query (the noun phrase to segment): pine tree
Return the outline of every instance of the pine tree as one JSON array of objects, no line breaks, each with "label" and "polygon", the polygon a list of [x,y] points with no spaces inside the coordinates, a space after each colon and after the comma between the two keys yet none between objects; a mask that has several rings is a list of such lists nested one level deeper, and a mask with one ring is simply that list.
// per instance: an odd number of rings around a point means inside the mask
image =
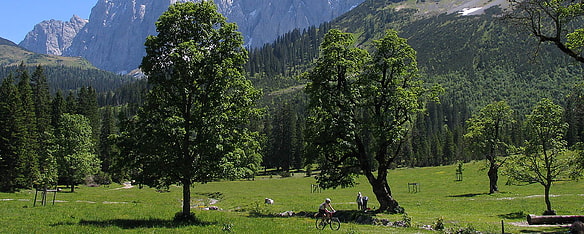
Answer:
[{"label": "pine tree", "polygon": [[99,145],[99,157],[102,163],[101,165],[102,171],[109,173],[111,172],[110,168],[112,164],[112,158],[114,154],[115,149],[114,143],[109,139],[110,135],[117,133],[116,128],[115,119],[112,106],[108,106],[103,109],[102,120],[102,126],[100,134]]},{"label": "pine tree", "polygon": [[19,147],[20,155],[20,161],[18,166],[20,170],[20,175],[16,182],[22,187],[27,188],[32,187],[40,177],[40,174],[38,162],[38,153],[39,149],[38,140],[37,123],[35,111],[35,104],[33,100],[33,93],[29,74],[25,67],[22,64],[19,68],[20,75],[19,76],[18,90],[20,95],[21,100],[23,120],[22,125],[22,134]]},{"label": "pine tree", "polygon": [[36,68],[32,76],[32,85],[34,101],[38,143],[39,143],[38,156],[40,178],[38,182],[41,188],[48,189],[46,188],[57,183],[57,168],[56,161],[53,154],[54,148],[53,124],[46,124],[51,122],[51,99],[49,91],[49,87],[43,67],[39,65]]},{"label": "pine tree", "polygon": [[20,155],[18,149],[22,132],[23,111],[22,110],[21,100],[12,74],[4,79],[0,88],[0,162],[0,191],[12,192],[16,190],[18,186],[16,181],[20,173],[19,169]]},{"label": "pine tree", "polygon": [[57,126],[61,115],[66,112],[67,107],[66,106],[66,102],[61,91],[62,90],[58,90],[56,94],[51,103],[51,125],[55,130]]},{"label": "pine tree", "polygon": [[89,119],[92,130],[92,139],[97,147],[98,143],[100,134],[100,122],[99,107],[97,101],[97,97],[96,90],[91,87],[82,87],[78,95],[77,100],[77,109],[76,113],[80,114],[84,116]]}]

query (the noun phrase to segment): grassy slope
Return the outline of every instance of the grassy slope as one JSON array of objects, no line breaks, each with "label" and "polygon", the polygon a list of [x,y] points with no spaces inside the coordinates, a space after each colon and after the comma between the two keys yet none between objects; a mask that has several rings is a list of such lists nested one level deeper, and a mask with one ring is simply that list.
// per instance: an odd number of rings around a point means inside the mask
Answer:
[{"label": "grassy slope", "polygon": [[22,62],[29,65],[39,65],[37,64],[48,66],[61,66],[59,65],[70,66],[88,68],[94,68],[87,60],[77,57],[66,57],[51,55],[40,54],[28,51],[18,46],[12,42],[2,38],[0,38],[0,66],[13,66],[18,65]]},{"label": "grassy slope", "polygon": [[[123,232],[174,232],[221,233],[226,224],[232,225],[232,230],[241,233],[321,233],[313,228],[313,218],[282,218],[250,217],[247,212],[238,212],[234,210],[249,209],[256,204],[270,213],[289,211],[315,211],[319,203],[326,197],[333,198],[333,204],[337,210],[349,210],[355,208],[354,198],[359,190],[370,197],[370,208],[377,205],[367,184],[361,177],[361,184],[354,188],[327,190],[320,193],[310,193],[310,184],[315,182],[313,178],[306,178],[299,174],[292,178],[258,178],[254,181],[217,182],[194,186],[193,201],[202,205],[208,204],[207,194],[219,192],[221,196],[217,205],[224,211],[208,211],[193,209],[201,221],[201,225],[179,226],[170,221],[174,214],[181,209],[181,190],[177,187],[171,188],[171,192],[160,193],[148,188],[114,189],[121,186],[93,188],[83,186],[73,194],[62,192],[57,194],[57,200],[66,201],[44,207],[32,207],[33,192],[28,191],[12,194],[0,193],[0,233],[49,232],[89,232],[94,233]],[[412,218],[414,228],[407,229],[345,223],[341,228],[342,233],[428,233],[417,226],[430,225],[440,217],[444,218],[446,228],[454,228],[472,226],[479,230],[487,232],[500,232],[500,221],[505,220],[507,232],[517,233],[524,231],[557,231],[566,230],[547,227],[518,227],[509,223],[525,221],[525,214],[533,213],[538,214],[545,209],[543,198],[538,196],[544,192],[540,185],[507,186],[505,177],[500,180],[501,193],[490,195],[484,193],[488,188],[486,172],[478,170],[484,163],[478,162],[465,165],[464,182],[454,182],[455,166],[393,170],[390,174],[390,183],[396,198]],[[584,182],[562,182],[552,186],[552,193],[559,196],[552,198],[552,204],[559,214],[584,214]],[[421,182],[421,192],[413,194],[407,191],[407,182]],[[275,199],[275,205],[265,206],[261,203],[265,197]],[[400,215],[382,215],[391,220],[402,220]]]}]

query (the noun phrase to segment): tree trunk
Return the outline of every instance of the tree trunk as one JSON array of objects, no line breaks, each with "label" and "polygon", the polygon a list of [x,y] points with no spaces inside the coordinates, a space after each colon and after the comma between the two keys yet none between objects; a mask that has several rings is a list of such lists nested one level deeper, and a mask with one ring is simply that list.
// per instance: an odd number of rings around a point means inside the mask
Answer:
[{"label": "tree trunk", "polygon": [[74,184],[73,180],[71,180],[71,193],[74,193],[75,191],[75,182]]},{"label": "tree trunk", "polygon": [[385,178],[382,178],[377,180],[377,179],[370,180],[370,184],[372,185],[373,192],[381,206],[376,210],[379,212],[384,212],[386,211],[393,214],[400,213],[404,213],[404,210],[392,196],[390,188]]},{"label": "tree trunk", "polygon": [[550,198],[550,194],[551,184],[546,184],[545,186],[544,184],[545,196],[546,210],[544,213],[544,215],[554,215],[556,214],[554,210],[552,210],[552,208]]},{"label": "tree trunk", "polygon": [[498,169],[497,165],[493,165],[495,164],[491,162],[490,167],[488,173],[489,181],[490,183],[489,194],[494,194],[492,193],[498,192],[498,188],[497,184],[498,180]]},{"label": "tree trunk", "polygon": [[183,205],[182,212],[185,217],[188,215],[190,215],[190,192],[191,182],[186,180],[184,181],[183,182]]}]

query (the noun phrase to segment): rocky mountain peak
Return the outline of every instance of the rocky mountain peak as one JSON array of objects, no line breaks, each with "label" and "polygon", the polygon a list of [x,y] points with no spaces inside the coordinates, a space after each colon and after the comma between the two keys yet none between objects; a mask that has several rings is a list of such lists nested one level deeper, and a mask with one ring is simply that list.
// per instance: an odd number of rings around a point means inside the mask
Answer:
[{"label": "rocky mountain peak", "polygon": [[64,50],[65,50],[69,47],[79,31],[88,23],[88,20],[84,19],[83,19],[75,14],[67,23],[59,20],[47,20],[35,25],[34,29],[28,33],[23,41],[19,44],[20,46],[37,53],[57,55],[62,55]]},{"label": "rocky mountain peak", "polygon": [[[77,31],[70,44],[64,43],[57,43],[53,41],[64,41],[65,36],[59,36],[56,32],[44,29],[41,22],[39,30],[33,30],[30,41],[22,42],[23,47],[33,50],[47,48],[44,53],[55,54],[62,54],[68,56],[79,56],[85,58],[99,68],[120,73],[126,73],[138,67],[142,58],[145,54],[144,43],[147,36],[156,34],[155,23],[160,15],[173,3],[190,1],[196,2],[201,0],[99,0],[92,10],[89,21],[82,29]],[[237,23],[243,35],[246,47],[258,47],[274,41],[278,36],[297,28],[303,28],[329,21],[362,3],[365,0],[214,0],[219,12],[226,16],[228,21]],[[63,45],[57,50],[53,44]],[[49,32],[57,34],[53,37]],[[47,32],[43,34],[36,31]]]}]

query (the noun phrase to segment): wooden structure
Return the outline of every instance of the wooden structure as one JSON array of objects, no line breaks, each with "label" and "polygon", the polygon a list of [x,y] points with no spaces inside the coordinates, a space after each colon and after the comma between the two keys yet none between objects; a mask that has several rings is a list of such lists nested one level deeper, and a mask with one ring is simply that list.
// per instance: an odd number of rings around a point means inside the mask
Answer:
[{"label": "wooden structure", "polygon": [[408,192],[412,193],[416,193],[421,191],[420,188],[420,183],[408,183]]},{"label": "wooden structure", "polygon": [[530,225],[551,224],[571,224],[575,222],[576,221],[584,221],[584,215],[547,215],[539,216],[531,214],[527,216],[527,221]]},{"label": "wooden structure", "polygon": [[311,184],[311,193],[321,193],[321,187],[317,184]]},{"label": "wooden structure", "polygon": [[47,194],[51,192],[53,193],[53,199],[52,203],[54,206],[57,191],[59,190],[55,189],[48,189],[44,188],[46,189],[36,189],[35,196],[33,204],[33,207],[36,206],[37,198],[39,192],[41,192],[41,203],[44,207],[46,205],[47,199]]}]

